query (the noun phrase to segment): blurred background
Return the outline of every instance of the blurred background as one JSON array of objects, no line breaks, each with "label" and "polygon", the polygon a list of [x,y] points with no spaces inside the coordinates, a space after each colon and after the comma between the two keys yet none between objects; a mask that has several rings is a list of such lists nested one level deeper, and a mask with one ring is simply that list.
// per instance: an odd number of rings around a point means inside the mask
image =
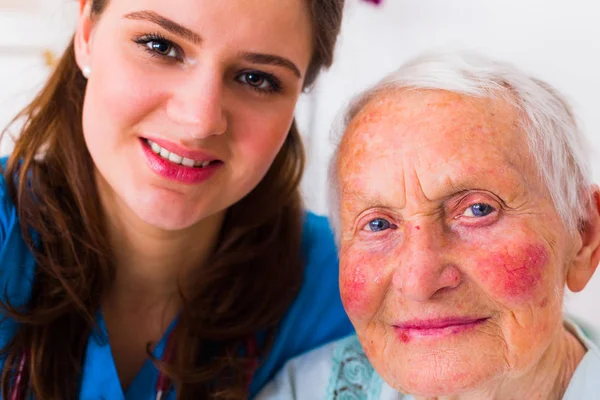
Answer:
[{"label": "blurred background", "polygon": [[[439,49],[474,50],[512,63],[552,84],[566,95],[573,107],[583,129],[590,140],[595,181],[600,182],[600,26],[600,2],[593,0],[388,0],[379,1],[347,0],[345,19],[334,65],[300,101],[297,112],[297,118],[305,139],[308,155],[308,164],[302,187],[308,208],[320,214],[327,214],[326,193],[327,164],[332,151],[330,128],[338,112],[354,93],[374,83],[409,59],[425,51]],[[78,9],[76,0],[0,0],[0,126],[4,127],[10,120],[31,98],[41,86],[50,71],[53,60],[60,55],[73,33]],[[600,270],[585,290],[576,294],[568,293],[565,308],[567,313],[585,322],[600,334]],[[12,147],[9,139],[0,143],[0,152],[5,155]]]}]

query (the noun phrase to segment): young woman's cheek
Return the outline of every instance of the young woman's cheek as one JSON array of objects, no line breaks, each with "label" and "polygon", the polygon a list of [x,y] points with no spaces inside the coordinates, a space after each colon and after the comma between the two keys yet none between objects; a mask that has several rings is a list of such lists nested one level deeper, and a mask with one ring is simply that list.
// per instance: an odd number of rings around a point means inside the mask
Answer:
[{"label": "young woman's cheek", "polygon": [[533,242],[528,243],[520,241],[512,243],[504,243],[500,249],[494,249],[481,253],[478,258],[475,272],[480,278],[486,291],[490,292],[493,297],[504,302],[515,304],[524,304],[536,300],[539,296],[543,295],[544,275],[552,272],[548,270],[549,260],[548,250],[541,244]]},{"label": "young woman's cheek", "polygon": [[[158,63],[153,59],[144,61],[141,57],[130,53],[143,51],[132,46],[118,52],[112,57],[98,57],[96,63],[102,63],[102,65],[95,64],[92,72],[95,76],[89,83],[93,85],[91,95],[96,98],[95,104],[103,108],[104,119],[111,119],[117,129],[130,130],[140,122],[146,121],[159,110],[169,96],[169,87],[168,83],[171,78],[169,69],[148,68],[148,63]],[[103,53],[111,50],[104,42],[97,42],[96,51]],[[155,134],[161,132],[151,132]]]}]

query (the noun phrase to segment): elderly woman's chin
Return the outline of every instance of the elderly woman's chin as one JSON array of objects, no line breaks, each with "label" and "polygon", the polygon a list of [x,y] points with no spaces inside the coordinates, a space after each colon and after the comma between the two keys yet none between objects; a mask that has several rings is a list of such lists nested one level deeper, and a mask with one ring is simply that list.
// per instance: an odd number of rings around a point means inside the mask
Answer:
[{"label": "elderly woman's chin", "polygon": [[431,355],[428,360],[410,359],[416,361],[408,365],[395,365],[390,361],[385,365],[374,365],[374,367],[386,382],[397,391],[403,393],[409,393],[414,396],[426,398],[433,397],[457,395],[471,391],[476,388],[482,387],[497,376],[500,371],[493,364],[489,364],[482,360],[457,359],[451,352],[445,354],[441,353]]},{"label": "elderly woman's chin", "polygon": [[[447,327],[413,327],[404,329],[393,326],[376,334],[378,328],[366,330],[367,334],[363,338],[359,337],[366,355],[379,375],[393,388],[402,393],[409,393],[420,398],[457,395],[476,392],[479,398],[485,394],[481,391],[493,390],[512,378],[519,378],[533,373],[537,364],[557,354],[561,329],[560,306],[554,307],[544,303],[543,313],[525,308],[514,313],[496,313],[489,317]],[[535,311],[535,318],[530,312]],[[445,325],[441,322],[434,324]]]}]

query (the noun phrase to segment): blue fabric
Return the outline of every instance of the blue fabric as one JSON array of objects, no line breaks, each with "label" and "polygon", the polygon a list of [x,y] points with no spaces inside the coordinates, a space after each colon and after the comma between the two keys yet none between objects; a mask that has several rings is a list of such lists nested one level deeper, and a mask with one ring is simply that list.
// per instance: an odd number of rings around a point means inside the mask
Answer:
[{"label": "blue fabric", "polygon": [[334,339],[346,336],[354,331],[341,304],[338,281],[338,257],[333,236],[326,218],[307,213],[305,221],[303,235],[303,251],[306,261],[304,281],[300,293],[288,311],[281,324],[271,352],[254,377],[251,387],[251,397],[255,396],[260,389],[269,381],[284,364],[288,360],[299,354],[306,352]]},{"label": "blue fabric", "polygon": [[[343,337],[354,331],[341,305],[338,284],[338,262],[333,237],[326,219],[307,212],[304,225],[302,249],[306,261],[304,282],[300,292],[281,323],[271,352],[258,369],[251,385],[251,396],[255,395],[276,373],[287,360],[332,340]],[[121,389],[102,317],[99,312],[98,319],[99,331],[92,334],[88,342],[81,386],[81,399],[140,400],[154,400],[157,396],[155,390],[158,372],[148,360],[125,393]],[[23,241],[15,207],[9,199],[4,178],[0,177],[0,291],[0,300],[4,302],[8,299],[14,305],[25,305],[30,296],[35,268],[34,258]],[[3,320],[0,326],[0,346],[4,346],[14,335],[16,324],[11,320]],[[168,332],[162,340],[157,344],[154,355],[160,359]],[[174,400],[176,395],[172,392],[165,398]],[[1,159],[0,164],[5,165],[6,159]],[[0,369],[3,363],[0,359]]]}]

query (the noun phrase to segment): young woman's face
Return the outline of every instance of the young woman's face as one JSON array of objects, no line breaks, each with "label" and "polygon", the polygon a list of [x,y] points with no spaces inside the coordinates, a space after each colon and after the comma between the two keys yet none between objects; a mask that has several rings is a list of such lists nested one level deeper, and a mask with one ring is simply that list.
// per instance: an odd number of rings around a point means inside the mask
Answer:
[{"label": "young woman's face", "polygon": [[89,20],[89,7],[83,10],[76,42],[77,59],[80,67],[89,66],[90,70],[83,111],[83,128],[86,144],[96,167],[103,195],[127,207],[146,223],[167,230],[183,229],[234,204],[250,192],[264,176],[282,145],[292,122],[294,109],[312,53],[312,33],[310,16],[305,0],[112,0],[98,19]]}]

